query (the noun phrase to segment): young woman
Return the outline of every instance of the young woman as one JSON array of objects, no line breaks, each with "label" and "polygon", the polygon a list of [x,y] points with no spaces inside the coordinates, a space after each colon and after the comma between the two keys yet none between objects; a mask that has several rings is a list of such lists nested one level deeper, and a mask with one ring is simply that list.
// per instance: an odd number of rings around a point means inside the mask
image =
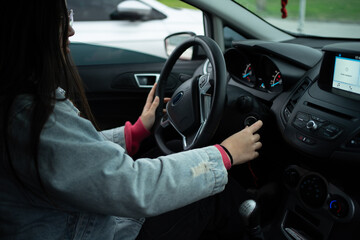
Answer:
[{"label": "young woman", "polygon": [[[257,157],[260,146],[259,135],[254,133],[263,126],[260,121],[228,138],[220,144],[152,159],[144,158],[134,161],[131,157],[144,137],[148,136],[153,125],[159,98],[154,98],[155,86],[150,92],[143,111],[138,121],[133,126],[129,123],[122,127],[100,132],[95,128],[94,120],[87,103],[79,76],[69,60],[69,39],[74,33],[65,0],[28,0],[24,1],[4,1],[0,18],[0,24],[2,29],[0,63],[0,130],[1,134],[0,185],[0,239],[135,239],[146,221],[139,238],[169,239],[186,232],[194,239],[204,230],[210,226],[214,228],[221,227],[225,233],[230,225],[225,214],[236,211],[242,197],[234,198],[229,184],[223,192],[228,180],[227,170],[231,165],[226,149],[232,157],[234,165],[244,163]],[[192,228],[179,223],[179,213],[183,223],[197,216]],[[221,208],[229,209],[227,213],[217,210]],[[148,221],[144,218],[158,215]],[[152,225],[156,231],[151,233]],[[188,219],[183,218],[187,213]]]}]

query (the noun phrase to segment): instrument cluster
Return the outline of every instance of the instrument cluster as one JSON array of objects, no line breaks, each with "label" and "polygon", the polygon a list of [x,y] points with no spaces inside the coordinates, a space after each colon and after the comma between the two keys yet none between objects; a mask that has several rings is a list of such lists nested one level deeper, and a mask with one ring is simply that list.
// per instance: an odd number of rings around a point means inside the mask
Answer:
[{"label": "instrument cluster", "polygon": [[237,49],[230,49],[224,54],[228,72],[235,81],[255,89],[267,92],[275,93],[279,93],[283,91],[283,78],[282,74],[277,66],[275,61],[269,56],[260,54],[248,55],[244,52]]}]

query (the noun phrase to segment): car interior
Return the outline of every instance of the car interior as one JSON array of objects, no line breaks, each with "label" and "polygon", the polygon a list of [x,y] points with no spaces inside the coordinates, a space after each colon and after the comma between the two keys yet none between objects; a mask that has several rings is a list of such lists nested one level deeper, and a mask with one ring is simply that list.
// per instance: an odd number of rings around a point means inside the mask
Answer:
[{"label": "car interior", "polygon": [[[127,121],[135,122],[141,113],[148,92],[153,83],[158,82],[157,95],[172,98],[167,105],[162,100],[157,113],[157,122],[152,136],[145,140],[135,158],[140,157],[155,148],[160,148],[163,155],[218,143],[227,137],[261,119],[265,125],[259,132],[263,146],[257,159],[245,164],[231,168],[228,173],[243,185],[253,197],[257,210],[249,215],[254,218],[249,227],[259,232],[251,232],[243,239],[360,239],[360,232],[356,229],[360,222],[360,192],[357,187],[358,173],[360,164],[360,39],[333,37],[318,37],[291,33],[277,28],[233,1],[205,0],[184,0],[189,4],[203,11],[205,36],[190,35],[171,54],[167,60],[159,60],[127,63],[88,65],[77,66],[85,84],[89,103],[100,127],[106,129],[122,125]],[[188,48],[192,48],[192,60],[184,60],[181,56]],[[185,33],[178,33],[169,38],[183,37]],[[168,110],[164,115],[162,109]],[[238,211],[244,211],[243,206]]]}]

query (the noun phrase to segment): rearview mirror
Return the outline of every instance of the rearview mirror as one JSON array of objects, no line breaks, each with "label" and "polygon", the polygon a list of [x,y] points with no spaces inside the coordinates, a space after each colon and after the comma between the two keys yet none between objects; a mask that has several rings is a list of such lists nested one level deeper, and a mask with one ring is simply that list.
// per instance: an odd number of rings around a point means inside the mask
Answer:
[{"label": "rearview mirror", "polygon": [[[174,50],[174,49],[183,43],[183,42],[192,37],[195,36],[195,33],[189,32],[179,32],[181,33],[176,33],[168,36],[168,37],[165,38],[165,47],[166,53],[169,57]],[[179,59],[184,60],[191,60],[194,52],[193,47],[190,47],[181,55]]]}]

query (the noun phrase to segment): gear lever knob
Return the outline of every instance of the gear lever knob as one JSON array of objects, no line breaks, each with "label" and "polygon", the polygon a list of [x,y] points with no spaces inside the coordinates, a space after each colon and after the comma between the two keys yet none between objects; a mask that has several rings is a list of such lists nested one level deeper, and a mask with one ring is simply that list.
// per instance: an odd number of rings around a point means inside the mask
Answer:
[{"label": "gear lever knob", "polygon": [[264,238],[260,224],[260,213],[259,208],[257,204],[254,200],[250,199],[245,201],[240,205],[239,212],[245,226],[249,235],[250,239],[254,240],[257,239],[264,239]]}]

